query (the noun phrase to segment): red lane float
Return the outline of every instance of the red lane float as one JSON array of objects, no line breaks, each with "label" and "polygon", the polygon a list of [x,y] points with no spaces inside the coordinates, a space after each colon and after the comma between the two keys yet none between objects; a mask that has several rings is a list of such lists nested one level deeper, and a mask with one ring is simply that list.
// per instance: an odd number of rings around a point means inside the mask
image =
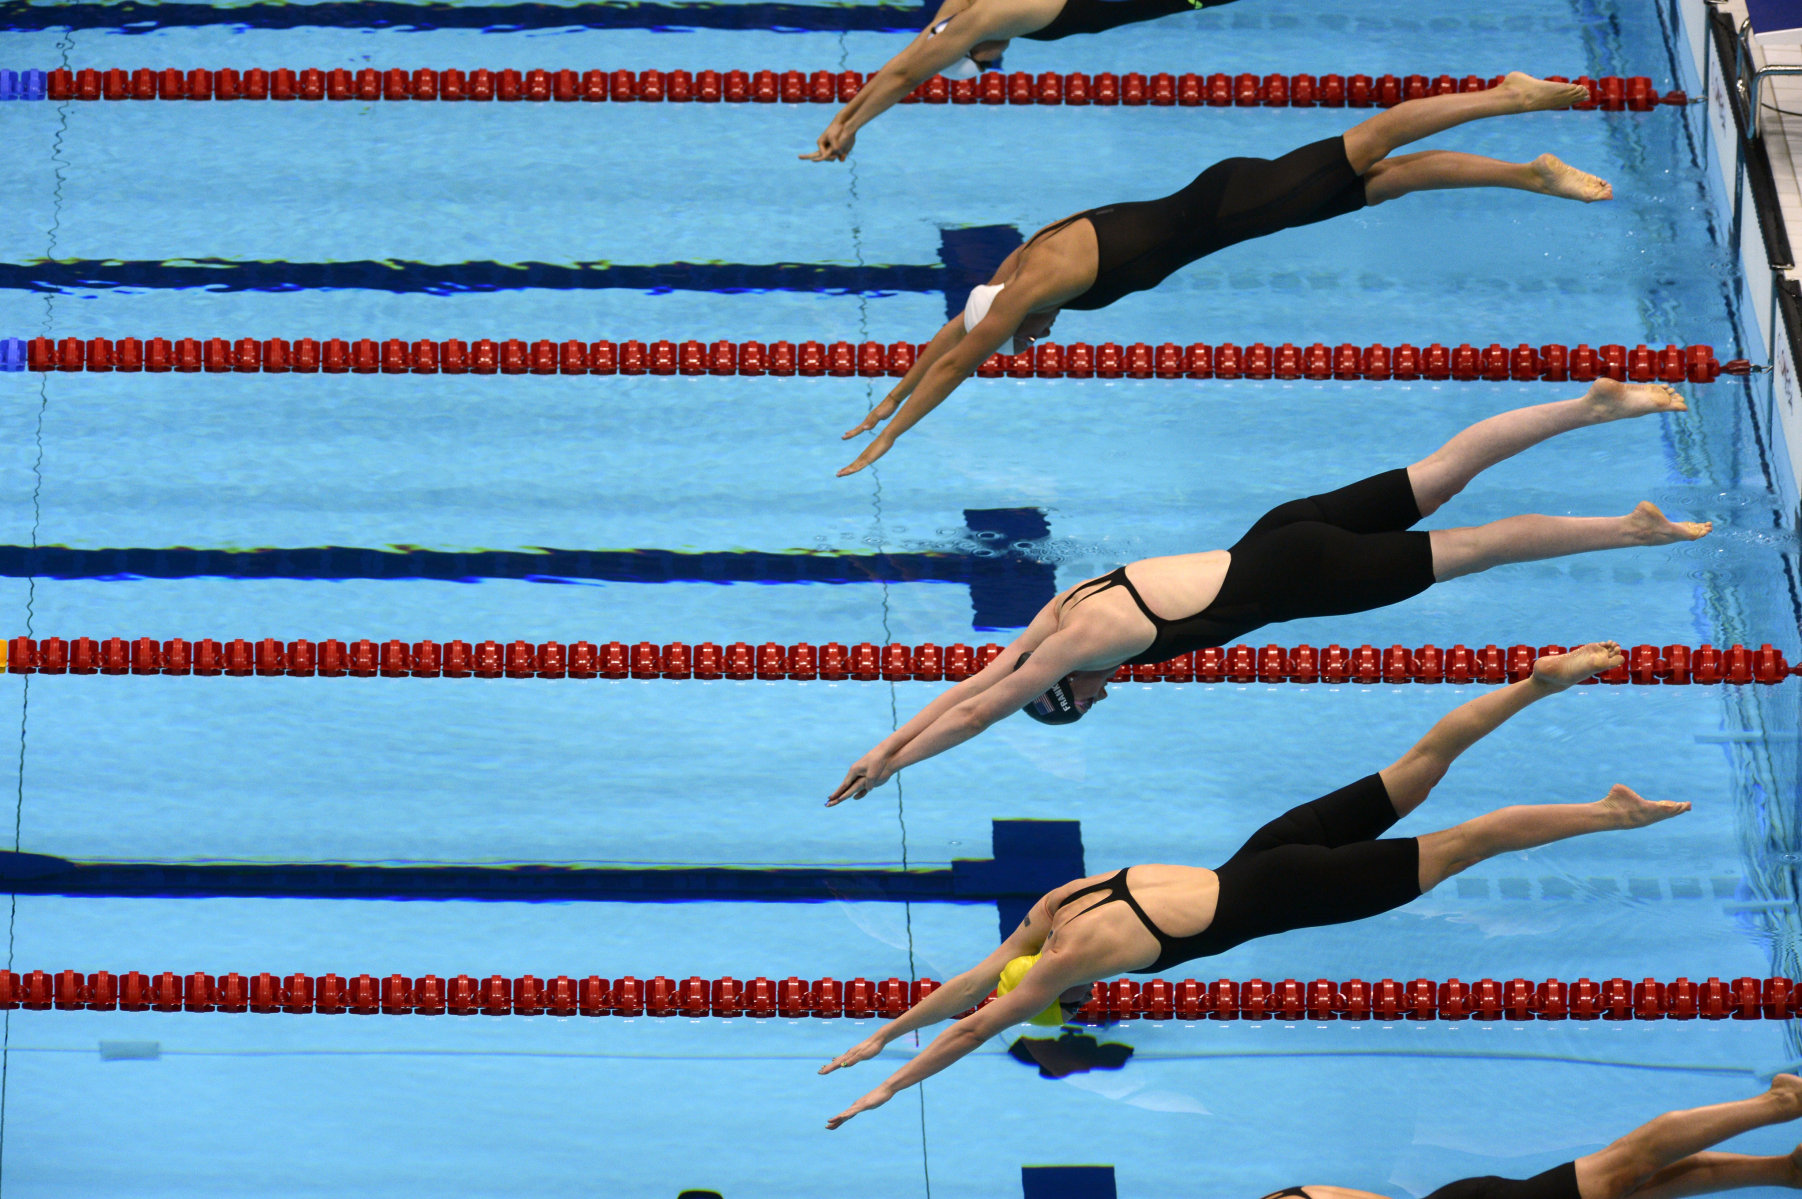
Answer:
[{"label": "red lane float", "polygon": [[[595,341],[332,338],[90,338],[39,336],[25,344],[25,365],[30,371],[327,374],[512,375],[902,377],[925,351],[925,343],[657,340]],[[1702,383],[1753,369],[1747,360],[1717,361],[1709,345],[1544,344],[1490,345],[1337,344],[1135,343],[1047,343],[1021,354],[993,354],[975,373],[984,378],[1151,379],[1590,382],[1603,376],[1629,382]]]},{"label": "red lane float", "polygon": [[[0,970],[0,1009],[296,1014],[815,1018],[892,1019],[939,988],[935,980],[800,978],[605,977],[457,976],[257,974],[61,972]],[[1129,1019],[1330,1021],[1335,1020],[1787,1020],[1802,1016],[1802,991],[1787,977],[1719,979],[1557,980],[1403,980],[1166,980],[1097,982],[1073,1022],[1095,1024]]]},{"label": "red lane float", "polygon": [[[12,674],[585,679],[955,681],[974,675],[1001,653],[1002,646],[805,643],[712,643],[467,641],[228,639],[14,638],[0,646],[0,664]],[[1529,678],[1536,657],[1565,652],[1565,645],[1406,646],[1235,646],[1204,648],[1161,663],[1118,667],[1113,681],[1147,683],[1500,684]],[[1640,644],[1627,649],[1624,663],[1586,681],[1586,685],[1774,685],[1802,671],[1768,642],[1754,650],[1738,644],[1723,648]]]},{"label": "red lane float", "polygon": [[[857,71],[688,70],[380,69],[355,69],[59,69],[47,72],[47,95],[53,100],[321,101],[788,103],[843,104],[858,94],[866,79]],[[1252,107],[1389,107],[1408,99],[1485,90],[1500,84],[1502,76],[1285,74],[1054,73],[989,72],[976,79],[953,81],[936,75],[921,83],[902,103],[985,105]],[[1649,76],[1577,78],[1589,94],[1576,110],[1649,112],[1659,106],[1690,103],[1684,91],[1657,92]]]}]

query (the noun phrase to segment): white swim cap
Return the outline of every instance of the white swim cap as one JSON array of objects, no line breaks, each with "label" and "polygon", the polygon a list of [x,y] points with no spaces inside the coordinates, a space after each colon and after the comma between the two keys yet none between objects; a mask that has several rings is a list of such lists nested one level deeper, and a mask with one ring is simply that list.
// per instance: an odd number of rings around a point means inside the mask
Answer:
[{"label": "white swim cap", "polygon": [[1003,284],[982,284],[972,288],[965,306],[963,320],[964,329],[966,333],[972,332],[987,314],[995,297],[1007,285]]},{"label": "white swim cap", "polygon": [[982,73],[983,67],[970,56],[966,55],[937,72],[949,80],[962,81],[978,78]]}]

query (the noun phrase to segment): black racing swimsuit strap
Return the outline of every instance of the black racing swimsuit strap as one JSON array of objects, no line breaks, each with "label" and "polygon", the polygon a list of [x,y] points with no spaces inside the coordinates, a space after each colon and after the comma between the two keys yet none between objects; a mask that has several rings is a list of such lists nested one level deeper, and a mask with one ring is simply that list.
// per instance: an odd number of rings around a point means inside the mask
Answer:
[{"label": "black racing swimsuit strap", "polygon": [[1054,913],[1073,900],[1089,894],[1103,891],[1107,892],[1107,897],[1078,913],[1073,920],[1111,902],[1124,902],[1159,943],[1160,958],[1170,952],[1177,942],[1152,921],[1132,894],[1126,880],[1128,868],[1123,868],[1106,879],[1065,896],[1052,911]]},{"label": "black racing swimsuit strap", "polygon": [[1153,612],[1132,583],[1126,573],[1124,566],[1116,570],[1120,585],[1124,587],[1145,616],[1149,619],[1160,632],[1171,622]]},{"label": "black racing swimsuit strap", "polygon": [[1068,894],[1049,910],[1052,915],[1073,900],[1095,893],[1105,891],[1110,893],[1108,898],[1084,911],[1090,910],[1118,898],[1115,888],[1115,880],[1123,875],[1124,870],[1115,875]]},{"label": "black racing swimsuit strap", "polygon": [[1305,1189],[1301,1187],[1288,1187],[1263,1197],[1263,1199],[1288,1199],[1292,1197],[1296,1199],[1310,1199]]},{"label": "black racing swimsuit strap", "polygon": [[[1135,602],[1141,611],[1160,633],[1169,624],[1176,623],[1159,616],[1151,610],[1126,573],[1126,568],[1122,566],[1097,579],[1092,579],[1076,586],[1065,604],[1066,608],[1093,595],[1116,586],[1124,588]],[[1092,588],[1084,594],[1077,595],[1084,588]]]},{"label": "black racing swimsuit strap", "polygon": [[1132,894],[1126,882],[1126,870],[1122,869],[1115,877],[1119,880],[1119,897],[1124,900],[1141,922],[1159,943],[1161,953],[1168,950],[1175,940],[1154,923]]}]

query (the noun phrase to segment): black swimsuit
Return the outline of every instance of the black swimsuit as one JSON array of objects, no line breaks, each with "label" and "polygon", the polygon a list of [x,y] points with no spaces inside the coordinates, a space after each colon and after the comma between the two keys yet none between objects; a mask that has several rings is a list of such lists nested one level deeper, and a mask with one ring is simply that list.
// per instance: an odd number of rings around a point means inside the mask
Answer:
[{"label": "black swimsuit", "polygon": [[1180,191],[1157,200],[1116,204],[1085,211],[1046,228],[1038,237],[1084,218],[1091,221],[1098,246],[1097,276],[1088,290],[1060,306],[1074,311],[1099,309],[1130,293],[1154,287],[1181,267],[1231,245],[1286,229],[1323,221],[1366,206],[1364,180],[1350,165],[1341,135],[1301,147],[1277,159],[1230,158],[1210,166]]},{"label": "black swimsuit", "polygon": [[[1159,943],[1160,953],[1150,966],[1132,973],[1158,974],[1191,959],[1222,953],[1248,940],[1295,929],[1356,921],[1399,907],[1420,896],[1418,841],[1414,838],[1379,839],[1399,818],[1379,774],[1371,776],[1292,809],[1255,832],[1229,860],[1217,868],[1218,888],[1215,916],[1207,928],[1186,938],[1168,935],[1149,919],[1129,889],[1125,870],[1067,895],[1051,912],[1084,895],[1105,891],[1104,897],[1073,919],[1109,902],[1125,902]],[[1458,1196],[1451,1199],[1483,1199],[1477,1196]]]},{"label": "black swimsuit", "polygon": [[1421,518],[1406,469],[1395,469],[1327,493],[1287,502],[1266,513],[1230,549],[1231,561],[1216,598],[1205,609],[1187,618],[1167,619],[1151,611],[1127,576],[1125,567],[1078,585],[1065,602],[1066,607],[1110,588],[1123,587],[1155,627],[1156,635],[1150,647],[1126,661],[1131,665],[1159,663],[1198,648],[1229,644],[1264,624],[1316,616],[1355,613],[1399,602],[1426,589],[1434,582],[1430,533],[1406,530]]},{"label": "black swimsuit", "polygon": [[1028,39],[1046,41],[1057,40],[1070,35],[1097,33],[1123,25],[1205,8],[1217,7],[1232,0],[1067,0],[1058,16],[1044,28],[1021,36]]},{"label": "black swimsuit", "polygon": [[[1425,1199],[1580,1199],[1574,1162],[1568,1162],[1524,1180],[1485,1176],[1462,1179],[1435,1190]],[[1311,1199],[1303,1187],[1289,1187],[1264,1197],[1264,1199],[1283,1199],[1287,1197]]]}]

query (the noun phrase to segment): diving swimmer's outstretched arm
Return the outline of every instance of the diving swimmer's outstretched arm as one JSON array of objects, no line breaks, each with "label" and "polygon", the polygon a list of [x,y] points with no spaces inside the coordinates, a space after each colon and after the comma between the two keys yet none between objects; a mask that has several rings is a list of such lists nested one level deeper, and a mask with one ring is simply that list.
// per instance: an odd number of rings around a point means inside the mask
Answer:
[{"label": "diving swimmer's outstretched arm", "polygon": [[[1026,1021],[1053,1004],[1066,989],[1087,984],[1118,967],[1112,962],[1072,946],[1047,949],[1012,991],[940,1032],[926,1049],[839,1115],[826,1122],[828,1130],[836,1129],[860,1113],[882,1105],[897,1093],[929,1077],[964,1057],[1004,1028]],[[1015,957],[1033,953],[1050,925],[1041,899],[1028,922],[1038,919],[1036,932],[1023,925],[978,967],[959,977],[960,995],[973,1002],[998,980],[1002,966]],[[822,1069],[821,1074],[875,1056],[873,1051],[845,1061],[866,1047],[862,1045]],[[922,1006],[938,996],[937,991]]]},{"label": "diving swimmer's outstretched arm", "polygon": [[1045,899],[1041,898],[1014,932],[994,951],[974,967],[948,980],[931,994],[820,1069],[822,1075],[854,1065],[877,1056],[884,1047],[903,1036],[954,1017],[957,1013],[971,1008],[996,986],[1005,965],[1016,957],[1037,953],[1041,949],[1050,924],[1050,915]]},{"label": "diving swimmer's outstretched arm", "polygon": [[941,403],[990,356],[1012,341],[1015,332],[1029,313],[1035,298],[1027,286],[1009,285],[996,296],[984,318],[968,333],[962,331],[962,316],[954,317],[934,338],[925,355],[894,390],[858,426],[846,434],[847,438],[869,429],[892,414],[894,418],[850,465],[837,472],[839,478],[855,473],[881,458],[901,435]]},{"label": "diving swimmer's outstretched arm", "polygon": [[843,434],[840,440],[846,440],[873,429],[878,423],[889,418],[920,384],[931,367],[959,344],[965,336],[962,318],[960,314],[952,318],[938,331],[927,345],[925,350],[881,402],[874,407],[859,424]]},{"label": "diving swimmer's outstretched arm", "polygon": [[[946,689],[911,719],[852,764],[843,781],[830,795],[825,806],[833,806],[848,798],[860,798],[883,783],[899,768],[931,756],[980,732],[993,718],[976,725],[978,707],[986,713],[991,690],[1004,685],[1012,696],[1013,680],[1024,674],[1037,681],[1035,690],[1024,691],[1015,707],[1021,707],[1043,691],[1070,669],[1055,645],[1049,655],[1043,651],[1058,629],[1053,610],[1056,599],[1041,609],[1027,629],[982,670]],[[1024,652],[1034,656],[1019,672],[1013,665]],[[915,743],[923,737],[927,740],[916,749]]]},{"label": "diving swimmer's outstretched arm", "polygon": [[[957,62],[981,42],[1012,37],[1012,32],[1002,32],[1014,23],[993,4],[961,4],[948,0],[909,45],[882,67],[835,116],[817,140],[816,152],[797,156],[806,161],[843,161],[854,147],[857,131],[905,97],[924,81]],[[929,33],[933,26],[949,21],[937,36]]]}]

